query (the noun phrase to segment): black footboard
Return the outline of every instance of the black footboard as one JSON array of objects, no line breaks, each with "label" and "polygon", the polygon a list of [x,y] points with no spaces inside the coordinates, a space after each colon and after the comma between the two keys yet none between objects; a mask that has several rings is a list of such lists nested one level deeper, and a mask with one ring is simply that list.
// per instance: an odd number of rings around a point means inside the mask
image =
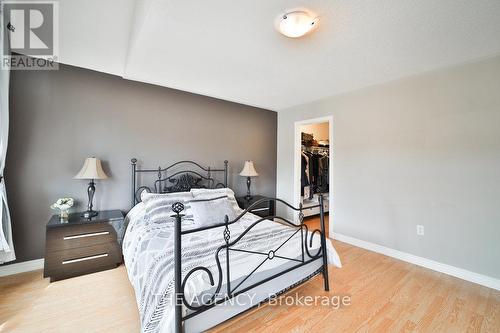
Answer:
[{"label": "black footboard", "polygon": [[[301,205],[297,208],[280,199],[274,198],[265,198],[254,203],[232,221],[226,215],[223,223],[202,228],[183,230],[181,227],[184,207],[182,203],[175,203],[172,208],[176,214],[175,233],[174,245],[175,267],[175,332],[182,332],[184,321],[197,315],[215,306],[261,285],[269,281],[308,264],[316,260],[322,260],[322,266],[321,270],[324,280],[324,290],[329,291],[327,256],[326,235],[324,216],[323,196],[320,194],[318,205],[303,207]],[[225,244],[218,248],[214,254],[217,267],[217,285],[212,273],[208,268],[199,266],[189,271],[182,279],[181,244],[183,235],[219,227],[223,227],[222,236]],[[266,219],[275,220],[296,229],[291,236],[278,247],[266,253],[256,251],[237,249],[233,247],[251,230]],[[239,221],[242,217],[264,201],[271,200],[283,205],[299,213],[299,223],[295,223],[285,218],[278,216],[267,216],[256,221],[243,231],[239,236],[232,240],[231,237],[230,226]],[[230,251],[237,251],[263,255],[264,259],[259,265],[246,276],[232,287],[230,276],[230,264],[229,255]],[[190,276],[197,271],[202,271],[206,273],[215,291],[209,300],[201,304],[189,304],[184,295],[184,289]],[[272,259],[277,258],[293,261],[293,265],[273,275],[253,283],[245,288],[238,288],[268,260]],[[289,258],[277,255],[278,249],[299,233],[301,238],[301,258]],[[309,231],[303,220],[303,210],[311,208],[320,208],[320,230]],[[320,248],[315,253],[311,253],[312,242],[314,234],[319,234],[321,242]],[[226,277],[226,284],[225,297],[221,299],[216,298],[222,287],[224,273]],[[219,254],[225,255],[226,259],[225,267],[220,263]],[[191,310],[189,314],[183,315],[183,306]]]}]

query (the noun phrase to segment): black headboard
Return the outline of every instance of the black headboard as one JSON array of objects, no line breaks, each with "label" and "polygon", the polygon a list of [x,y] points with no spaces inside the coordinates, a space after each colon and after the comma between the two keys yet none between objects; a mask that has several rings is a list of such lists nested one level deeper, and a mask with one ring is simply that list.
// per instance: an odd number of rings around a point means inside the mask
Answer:
[{"label": "black headboard", "polygon": [[[218,168],[204,167],[197,163],[192,161],[180,161],[164,168],[159,167],[156,169],[139,169],[136,158],[131,158],[132,168],[132,183],[131,198],[132,207],[136,204],[141,201],[140,196],[143,190],[156,193],[171,193],[176,192],[189,191],[193,188],[220,188],[227,187],[228,171],[228,161],[224,160],[224,168]],[[223,173],[223,181],[218,181],[214,178],[214,174]],[[141,185],[147,182],[153,186]]]}]

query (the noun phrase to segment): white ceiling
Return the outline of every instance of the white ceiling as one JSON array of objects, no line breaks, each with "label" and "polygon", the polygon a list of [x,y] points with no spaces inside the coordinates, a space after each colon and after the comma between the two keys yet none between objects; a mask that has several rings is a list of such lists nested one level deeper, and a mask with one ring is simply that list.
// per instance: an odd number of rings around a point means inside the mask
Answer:
[{"label": "white ceiling", "polygon": [[[500,0],[310,0],[306,1],[284,0],[255,0],[249,1],[219,0],[205,1],[183,0],[60,0],[60,62],[123,76],[128,79],[146,82],[278,111],[325,97],[414,74],[500,54]],[[320,22],[315,32],[300,39],[289,39],[276,32],[274,26],[275,19],[286,10],[300,8],[304,6],[320,15]]]},{"label": "white ceiling", "polygon": [[131,31],[133,27],[132,20],[134,16],[135,0],[59,0],[59,36],[60,62],[107,73],[123,76]]}]

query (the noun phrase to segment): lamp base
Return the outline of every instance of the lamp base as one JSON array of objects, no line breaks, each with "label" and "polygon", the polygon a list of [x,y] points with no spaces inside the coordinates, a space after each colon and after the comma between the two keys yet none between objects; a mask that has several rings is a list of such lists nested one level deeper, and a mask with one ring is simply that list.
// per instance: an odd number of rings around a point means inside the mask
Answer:
[{"label": "lamp base", "polygon": [[88,219],[89,218],[90,218],[94,217],[98,215],[98,212],[93,210],[88,210],[83,213],[82,214],[81,216]]},{"label": "lamp base", "polygon": [[98,212],[93,210],[93,198],[95,191],[95,184],[93,179],[92,178],[87,189],[88,195],[88,206],[87,211],[84,212],[81,216],[87,219],[89,219],[98,215]]},{"label": "lamp base", "polygon": [[252,198],[250,190],[251,182],[251,177],[247,177],[247,182],[246,180],[247,186],[247,193],[246,197],[245,197],[247,201],[251,200]]}]

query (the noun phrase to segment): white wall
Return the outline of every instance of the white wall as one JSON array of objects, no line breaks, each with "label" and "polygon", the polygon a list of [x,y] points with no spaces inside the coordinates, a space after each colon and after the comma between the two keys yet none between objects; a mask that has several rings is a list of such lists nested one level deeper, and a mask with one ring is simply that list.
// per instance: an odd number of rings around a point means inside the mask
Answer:
[{"label": "white wall", "polygon": [[[332,183],[334,199],[334,228],[335,232],[490,276],[500,279],[500,56],[479,62],[433,72],[288,109],[278,114],[278,159],[277,196],[293,203],[293,134],[295,121],[330,115],[334,116],[334,178]],[[416,236],[416,224],[425,225],[425,237]]]}]

